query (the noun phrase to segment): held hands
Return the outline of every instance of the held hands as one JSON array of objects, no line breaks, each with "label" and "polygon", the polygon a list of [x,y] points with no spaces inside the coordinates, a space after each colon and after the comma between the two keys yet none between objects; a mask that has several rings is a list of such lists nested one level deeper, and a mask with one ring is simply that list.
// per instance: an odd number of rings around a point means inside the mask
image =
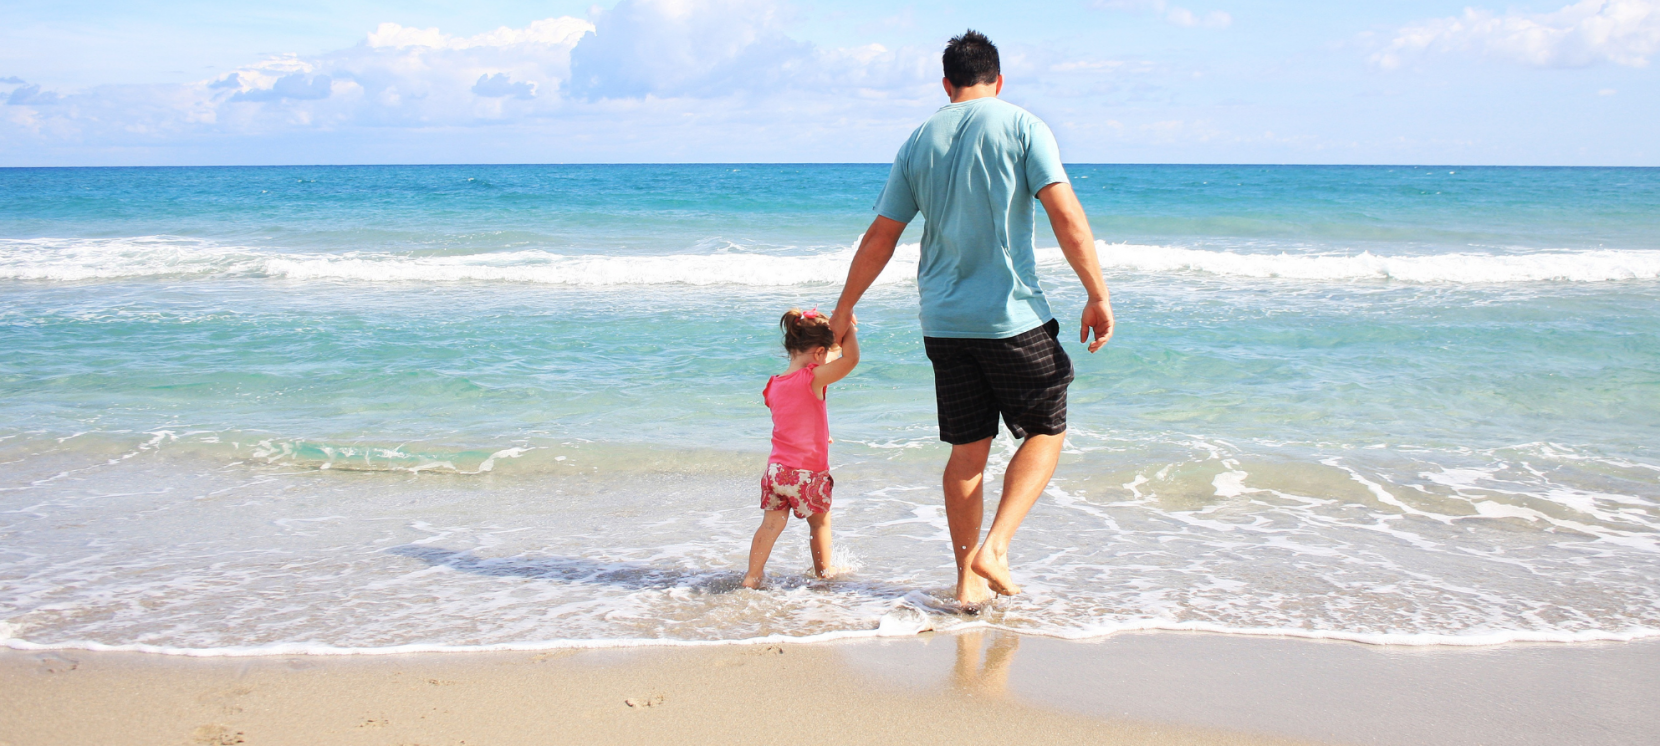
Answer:
[{"label": "held hands", "polygon": [[844,312],[839,310],[832,314],[829,325],[834,335],[836,345],[840,346],[843,342],[845,336],[854,331],[858,322],[856,316],[851,310]]},{"label": "held hands", "polygon": [[824,388],[848,375],[858,364],[860,356],[856,330],[856,320],[849,311],[831,316],[831,329],[835,337],[834,346],[825,353],[826,362],[814,369],[813,382],[815,393],[822,397]]},{"label": "held hands", "polygon": [[1089,334],[1093,329],[1095,340],[1089,344],[1088,351],[1093,354],[1106,344],[1112,336],[1115,324],[1113,312],[1108,299],[1087,302],[1082,315],[1082,323],[1080,331],[1080,342],[1089,342]]}]

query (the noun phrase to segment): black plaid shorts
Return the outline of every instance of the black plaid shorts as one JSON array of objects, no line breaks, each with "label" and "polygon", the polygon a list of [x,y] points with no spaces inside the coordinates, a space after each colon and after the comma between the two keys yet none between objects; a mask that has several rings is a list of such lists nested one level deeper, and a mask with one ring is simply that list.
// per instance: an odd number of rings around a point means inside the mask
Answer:
[{"label": "black plaid shorts", "polygon": [[1043,326],[1006,339],[984,339],[924,337],[926,353],[934,368],[940,439],[958,446],[996,436],[1000,416],[1015,438],[1063,433],[1066,428],[1067,386],[1074,379],[1071,362],[1058,340],[1059,322],[1051,320]]}]

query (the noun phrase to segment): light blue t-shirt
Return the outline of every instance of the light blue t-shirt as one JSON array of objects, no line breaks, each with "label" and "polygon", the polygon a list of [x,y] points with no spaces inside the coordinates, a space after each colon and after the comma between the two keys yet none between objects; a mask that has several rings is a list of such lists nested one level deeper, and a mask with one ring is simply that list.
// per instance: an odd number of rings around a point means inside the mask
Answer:
[{"label": "light blue t-shirt", "polygon": [[1017,106],[989,97],[945,105],[918,128],[900,149],[875,209],[879,215],[908,224],[920,210],[925,219],[917,281],[921,297],[921,323],[924,336],[956,338],[1006,338],[1034,329],[1053,318],[1037,278],[1033,242],[1034,194],[1051,183],[1068,182],[1052,132],[1041,120]]}]

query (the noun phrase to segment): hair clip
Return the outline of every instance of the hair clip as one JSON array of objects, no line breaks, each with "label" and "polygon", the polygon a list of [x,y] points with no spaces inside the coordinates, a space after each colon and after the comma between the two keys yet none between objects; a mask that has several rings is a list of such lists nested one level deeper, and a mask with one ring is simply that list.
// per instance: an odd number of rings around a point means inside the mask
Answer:
[{"label": "hair clip", "polygon": [[805,311],[801,314],[801,318],[806,319],[813,319],[820,316],[816,306],[812,310]]}]

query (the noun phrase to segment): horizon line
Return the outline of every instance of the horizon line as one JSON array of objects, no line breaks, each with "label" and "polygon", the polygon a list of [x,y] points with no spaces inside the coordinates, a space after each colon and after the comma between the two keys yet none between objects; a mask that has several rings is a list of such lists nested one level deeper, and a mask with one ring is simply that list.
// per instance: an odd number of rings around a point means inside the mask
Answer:
[{"label": "horizon line", "polygon": [[[91,169],[278,168],[398,168],[421,167],[509,167],[678,166],[881,166],[892,165],[889,161],[862,162],[854,161],[667,161],[663,162],[558,162],[524,163],[458,162],[450,163],[314,163],[292,164],[181,164],[121,165],[58,165],[16,166],[0,165],[0,170]],[[1660,166],[1623,165],[1497,164],[1463,163],[1332,163],[1204,162],[1063,162],[1063,166],[1192,167],[1334,168],[1498,168],[1613,169],[1656,169]]]}]

